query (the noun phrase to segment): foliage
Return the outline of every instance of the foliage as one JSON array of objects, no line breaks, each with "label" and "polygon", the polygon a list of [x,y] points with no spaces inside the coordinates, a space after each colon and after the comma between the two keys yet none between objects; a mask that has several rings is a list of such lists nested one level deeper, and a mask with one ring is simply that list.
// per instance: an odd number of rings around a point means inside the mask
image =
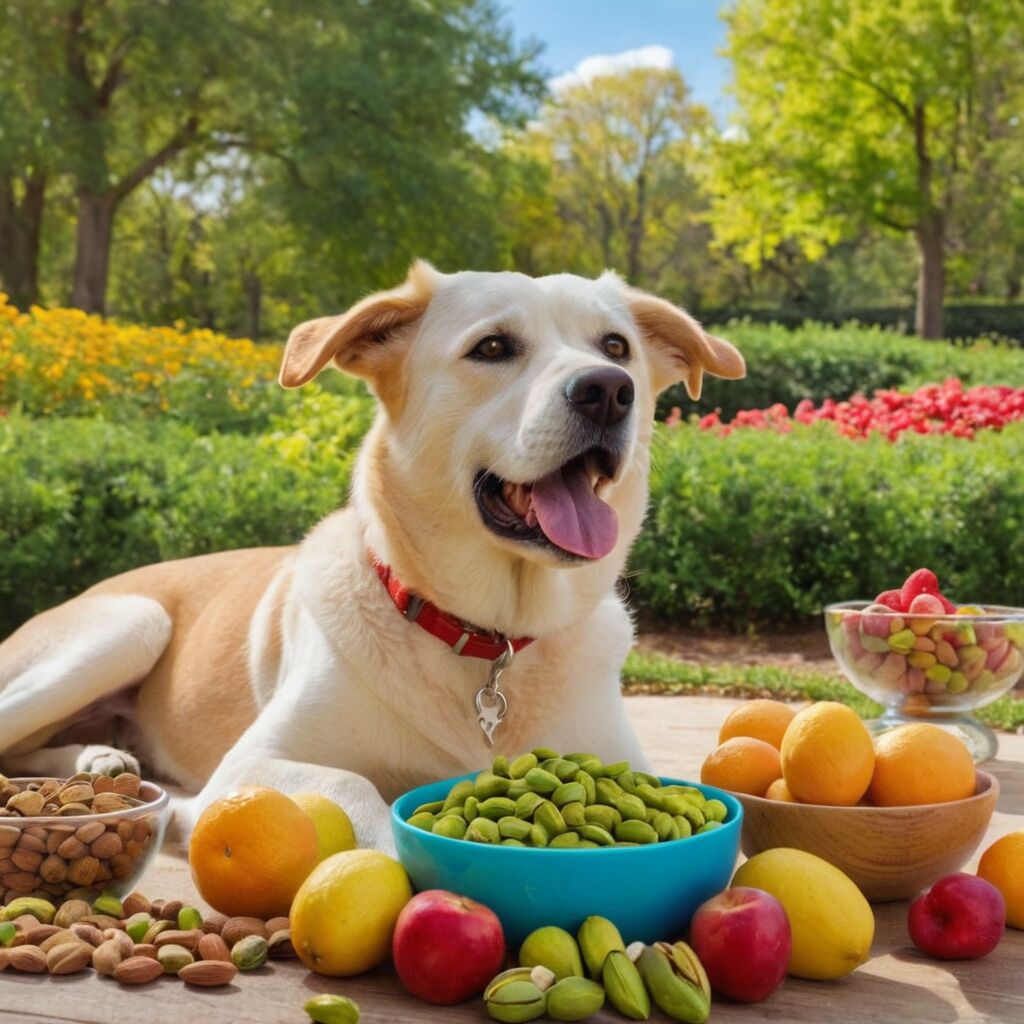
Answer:
[{"label": "foliage", "polygon": [[[693,692],[752,698],[763,696],[792,700],[832,700],[847,704],[863,717],[876,717],[883,709],[839,676],[768,665],[741,665],[725,663],[705,664],[634,651],[628,657],[621,674],[625,693],[689,694]],[[1024,726],[1024,698],[1012,693],[975,712],[979,718],[995,727],[1011,730]]]},{"label": "foliage", "polygon": [[869,228],[909,233],[917,240],[923,267],[919,297],[919,321],[929,306],[941,315],[944,254],[991,230],[1013,209],[1022,141],[1019,111],[1024,91],[1020,5],[989,0],[968,3],[900,0],[881,5],[853,0],[740,0],[725,14],[729,27],[728,55],[733,62],[738,113],[732,136],[723,138],[707,184],[713,195],[711,215],[717,241],[755,268],[794,241],[809,259],[818,259],[841,237]]},{"label": "foliage", "polygon": [[842,399],[857,393],[870,394],[879,389],[908,388],[957,376],[966,386],[985,384],[1024,387],[1024,351],[982,340],[964,346],[902,338],[885,330],[849,324],[838,328],[809,322],[791,331],[777,324],[765,325],[744,321],[712,327],[713,331],[734,342],[747,360],[747,376],[739,381],[722,381],[706,377],[701,400],[694,406],[679,385],[669,389],[659,398],[659,414],[663,419],[672,407],[680,407],[684,416],[691,412],[708,413],[718,409],[723,419],[732,419],[740,410],[765,408],[780,402],[791,412],[804,398],[819,403],[829,398]]},{"label": "foliage", "polygon": [[982,432],[971,442],[948,436],[907,434],[894,444],[877,434],[855,445],[825,424],[797,426],[788,434],[741,430],[723,438],[690,426],[660,432],[655,446],[649,515],[631,558],[631,587],[640,605],[654,615],[670,621],[707,620],[721,627],[806,622],[815,618],[826,603],[878,594],[922,564],[931,566],[960,601],[1021,604],[1020,579],[1024,571],[1024,535],[1018,510],[1024,500],[1024,479],[1018,469],[1024,454],[1024,424],[1013,424],[1000,433]]}]

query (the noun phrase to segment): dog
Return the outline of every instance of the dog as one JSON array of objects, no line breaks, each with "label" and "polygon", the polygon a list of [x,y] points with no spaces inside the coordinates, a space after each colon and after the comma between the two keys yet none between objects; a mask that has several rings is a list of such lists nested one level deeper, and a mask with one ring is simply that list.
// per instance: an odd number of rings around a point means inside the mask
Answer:
[{"label": "dog", "polygon": [[611,271],[593,280],[567,274],[535,278],[512,272],[444,274],[418,261],[399,287],[368,296],[344,314],[303,322],[288,337],[279,377],[284,388],[301,387],[329,364],[366,380],[379,406],[357,460],[349,505],[322,520],[297,546],[238,550],[146,566],[112,578],[30,620],[0,645],[0,762],[8,775],[66,776],[80,770],[113,773],[140,767],[188,792],[174,807],[184,837],[206,805],[245,782],[323,794],[347,809],[361,846],[392,850],[388,803],[413,786],[480,768],[498,753],[512,754],[541,745],[648,766],[620,699],[620,669],[633,641],[633,623],[616,586],[645,513],[656,395],[679,379],[698,398],[704,373],[732,380],[746,373],[741,354],[671,303],[628,286]]}]

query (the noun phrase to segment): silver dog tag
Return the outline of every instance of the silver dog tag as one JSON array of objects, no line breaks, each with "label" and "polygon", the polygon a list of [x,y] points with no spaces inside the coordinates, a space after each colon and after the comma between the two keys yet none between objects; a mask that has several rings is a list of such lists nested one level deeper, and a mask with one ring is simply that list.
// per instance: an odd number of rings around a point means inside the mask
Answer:
[{"label": "silver dog tag", "polygon": [[515,652],[511,642],[506,640],[506,650],[492,663],[487,680],[483,687],[476,692],[474,702],[478,717],[478,723],[489,746],[493,745],[493,735],[507,714],[509,702],[500,689],[500,677],[510,663]]}]

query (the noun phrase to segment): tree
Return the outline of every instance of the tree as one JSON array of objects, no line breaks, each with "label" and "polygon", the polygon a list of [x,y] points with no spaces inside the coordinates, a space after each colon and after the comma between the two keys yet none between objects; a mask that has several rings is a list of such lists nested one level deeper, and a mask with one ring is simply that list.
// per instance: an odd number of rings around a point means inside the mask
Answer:
[{"label": "tree", "polygon": [[821,255],[829,244],[870,224],[914,237],[918,256],[916,331],[924,337],[942,337],[947,249],[966,199],[983,179],[991,196],[999,196],[1003,150],[1022,131],[1018,116],[1024,97],[1024,22],[1022,0],[892,0],[884,5],[865,0],[738,0],[725,16],[729,26],[728,53],[734,64],[737,123],[718,148],[718,159],[712,181],[712,221],[719,244],[735,245],[752,266],[771,259],[788,240],[795,240],[810,257]]},{"label": "tree", "polygon": [[[511,144],[511,152],[520,163],[526,184],[513,198],[531,242],[525,247],[522,239],[513,245],[529,263],[559,265],[594,274],[607,267],[619,267],[632,283],[655,288],[669,269],[677,266],[702,230],[695,215],[701,204],[691,168],[710,120],[706,109],[691,102],[679,70],[643,67],[604,75],[562,90],[545,104],[537,122]],[[550,199],[538,199],[534,190],[539,180],[546,185]]]}]

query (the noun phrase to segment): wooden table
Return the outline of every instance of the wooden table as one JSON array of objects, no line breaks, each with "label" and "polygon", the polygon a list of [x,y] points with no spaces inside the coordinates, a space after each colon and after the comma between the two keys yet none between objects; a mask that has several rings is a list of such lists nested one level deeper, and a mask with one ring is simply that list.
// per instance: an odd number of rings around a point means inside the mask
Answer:
[{"label": "wooden table", "polygon": [[[0,1019],[3,1023],[68,1021],[101,1024],[207,1024],[278,1024],[307,1020],[301,1006],[312,994],[337,991],[360,1004],[363,1022],[421,1022],[435,1024],[490,1021],[479,1000],[458,1007],[433,1007],[407,996],[389,968],[351,979],[329,979],[309,973],[298,961],[278,961],[259,971],[241,975],[224,989],[196,990],[170,978],[131,990],[90,972],[70,977],[17,975],[9,970],[0,975]],[[714,1002],[711,1021],[789,1021],[864,1024],[868,1022],[1024,1022],[1024,931],[1008,930],[996,951],[979,961],[946,963],[928,960],[910,944],[905,925],[907,902],[876,905],[876,932],[872,960],[842,981],[826,983],[789,979],[768,1001],[748,1007]],[[631,717],[659,772],[678,777],[697,777],[701,761],[714,744],[718,726],[735,701],[690,697],[634,697],[627,700]],[[999,805],[982,848],[1003,834],[1024,827],[1024,737],[1000,734],[1000,758],[986,765],[1002,782]],[[162,853],[141,887],[149,897],[196,899],[181,850]],[[608,1008],[589,1020],[599,1024],[625,1020]],[[651,1021],[667,1020],[656,1010]]]}]

